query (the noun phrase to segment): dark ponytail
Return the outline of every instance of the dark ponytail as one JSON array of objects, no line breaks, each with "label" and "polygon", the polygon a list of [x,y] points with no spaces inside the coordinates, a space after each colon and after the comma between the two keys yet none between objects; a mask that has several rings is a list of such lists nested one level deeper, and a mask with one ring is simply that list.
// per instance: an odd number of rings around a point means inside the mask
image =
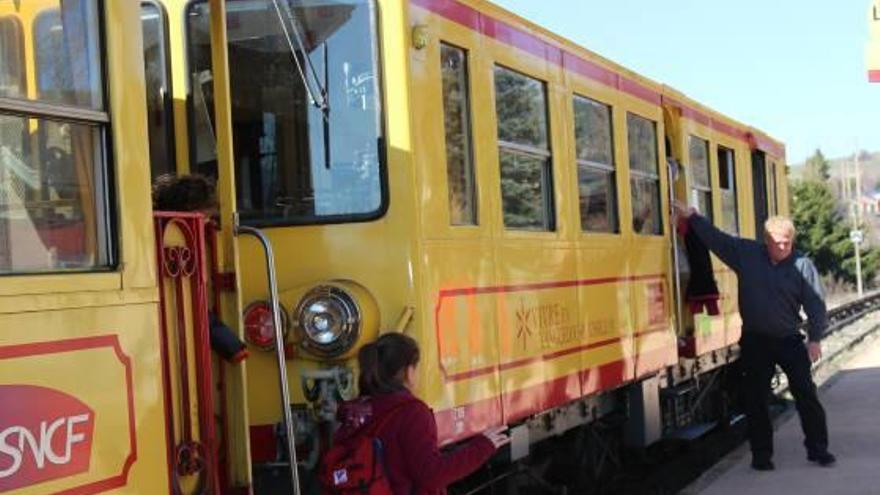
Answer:
[{"label": "dark ponytail", "polygon": [[372,396],[390,393],[402,390],[404,386],[403,382],[406,369],[411,366],[415,366],[419,362],[420,354],[416,341],[410,337],[400,333],[389,333],[381,336],[374,342],[367,344],[360,349],[358,356],[360,371],[358,383],[361,396]]}]

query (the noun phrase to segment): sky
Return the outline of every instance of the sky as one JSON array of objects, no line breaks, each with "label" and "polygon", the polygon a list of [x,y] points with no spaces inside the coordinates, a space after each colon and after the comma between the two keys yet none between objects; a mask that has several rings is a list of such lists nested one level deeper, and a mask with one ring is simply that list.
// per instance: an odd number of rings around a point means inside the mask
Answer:
[{"label": "sky", "polygon": [[857,149],[880,151],[880,84],[868,84],[864,57],[868,36],[867,15],[871,0],[726,0],[491,0],[497,4],[626,67],[669,86],[714,109],[764,131],[786,144],[788,163],[799,163],[819,149],[829,158],[849,156]]}]

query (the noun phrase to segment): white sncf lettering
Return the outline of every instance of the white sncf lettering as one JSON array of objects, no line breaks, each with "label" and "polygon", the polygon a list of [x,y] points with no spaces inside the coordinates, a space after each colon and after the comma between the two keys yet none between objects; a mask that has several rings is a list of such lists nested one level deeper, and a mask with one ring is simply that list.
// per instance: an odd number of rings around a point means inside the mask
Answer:
[{"label": "white sncf lettering", "polygon": [[[38,432],[33,432],[24,426],[12,426],[0,431],[0,467],[8,465],[5,469],[0,470],[0,478],[6,478],[17,473],[26,458],[26,454],[29,450],[37,469],[44,469],[47,459],[51,464],[60,465],[66,464],[71,461],[73,445],[85,441],[85,434],[75,431],[76,425],[89,421],[89,414],[82,414],[73,416],[59,418],[53,421],[42,421]],[[59,434],[64,435],[63,439],[64,451],[60,454],[52,448],[54,437]],[[4,462],[4,457],[9,460]]]}]

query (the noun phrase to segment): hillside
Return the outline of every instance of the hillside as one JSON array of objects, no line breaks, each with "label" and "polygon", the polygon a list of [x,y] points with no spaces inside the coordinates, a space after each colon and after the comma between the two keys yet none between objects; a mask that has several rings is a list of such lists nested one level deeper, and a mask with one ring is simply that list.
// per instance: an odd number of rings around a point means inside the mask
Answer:
[{"label": "hillside", "polygon": [[[880,189],[878,186],[880,182],[880,152],[876,152],[860,151],[860,158],[862,173],[862,189],[864,193],[869,194]],[[849,173],[852,174],[853,160],[853,156],[848,156],[839,158],[827,158],[831,165],[830,170],[831,179],[835,184],[836,188],[836,192],[840,193],[840,178],[843,174],[845,169],[849,168]],[[791,164],[789,175],[790,180],[798,180],[803,172],[805,162]]]}]

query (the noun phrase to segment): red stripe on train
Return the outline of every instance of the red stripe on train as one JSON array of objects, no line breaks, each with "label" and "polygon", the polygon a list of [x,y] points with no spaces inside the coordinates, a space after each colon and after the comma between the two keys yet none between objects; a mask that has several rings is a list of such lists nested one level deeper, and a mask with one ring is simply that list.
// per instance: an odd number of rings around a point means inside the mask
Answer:
[{"label": "red stripe on train", "polygon": [[[663,103],[660,93],[628,77],[560,48],[532,33],[513,26],[454,0],[411,0],[413,4],[486,36],[562,67],[570,71],[658,106]],[[686,105],[678,104],[683,110],[683,116],[702,123],[712,123],[712,128],[730,136],[751,143],[750,133],[725,123],[714,121],[707,114]],[[761,149],[780,157],[784,156],[784,147],[762,136],[757,136]],[[873,71],[869,71],[869,80],[874,72],[878,80],[873,82],[880,82],[880,71]]]},{"label": "red stripe on train", "polygon": [[500,424],[508,424],[528,417],[542,411],[561,406],[580,398],[616,388],[639,377],[653,373],[674,362],[676,358],[675,342],[671,339],[669,344],[640,354],[636,358],[630,357],[585,369],[535,385],[522,388],[500,395],[435,412],[440,443],[444,445],[476,435],[488,428]]}]

